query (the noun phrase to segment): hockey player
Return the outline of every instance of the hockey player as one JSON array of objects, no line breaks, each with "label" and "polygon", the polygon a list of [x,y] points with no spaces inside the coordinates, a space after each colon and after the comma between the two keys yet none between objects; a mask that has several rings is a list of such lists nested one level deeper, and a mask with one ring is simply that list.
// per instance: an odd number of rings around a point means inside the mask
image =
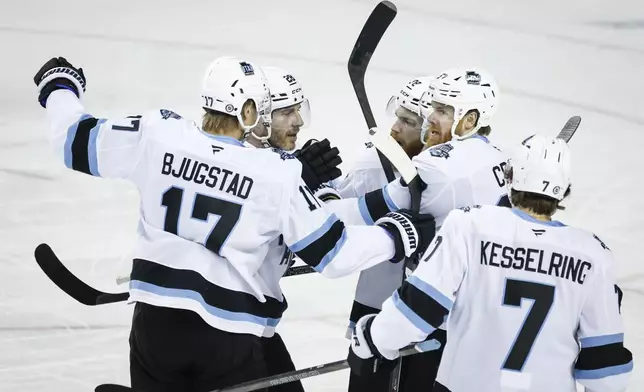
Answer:
[{"label": "hockey player", "polygon": [[[435,216],[437,227],[441,226],[446,216],[451,210],[473,204],[494,205],[509,205],[502,169],[508,157],[488,141],[487,136],[491,131],[490,122],[498,104],[499,92],[495,81],[487,72],[473,68],[447,70],[429,82],[428,93],[421,97],[419,106],[423,119],[423,125],[419,134],[426,148],[412,159],[425,186],[422,195],[420,212]],[[371,224],[387,212],[410,207],[409,191],[401,180],[396,180],[381,188],[367,193],[356,199],[345,199],[331,202],[329,206],[344,220],[357,224]],[[390,291],[400,286],[403,272],[400,266],[379,265],[371,269],[375,275],[375,271],[388,269],[391,274],[379,273],[377,277],[359,282],[356,295],[359,304],[353,306],[351,318],[354,322],[363,315],[377,309],[387,297],[386,290]],[[442,347],[438,350],[402,359],[400,390],[404,392],[425,391],[433,385],[442,351]],[[382,373],[376,375],[352,376],[350,382],[350,392],[369,391],[389,391],[389,375]],[[439,329],[430,338],[444,344],[446,338],[444,330]]]},{"label": "hockey player", "polygon": [[614,259],[608,247],[593,234],[551,219],[560,203],[570,192],[570,150],[562,140],[535,135],[521,146],[508,164],[507,177],[513,209],[490,206],[477,206],[455,210],[450,213],[412,276],[386,301],[380,314],[366,316],[357,323],[349,356],[350,365],[355,372],[371,372],[376,362],[385,369],[403,346],[423,340],[446,319],[449,335],[434,391],[551,391],[576,392],[575,380],[584,385],[587,391],[601,392],[624,391],[633,366],[632,353],[623,346],[624,333],[614,274]]},{"label": "hockey player", "polygon": [[278,282],[289,265],[264,262],[269,245],[282,234],[285,244],[305,262],[328,277],[342,276],[387,260],[398,261],[421,250],[423,234],[428,228],[420,220],[414,225],[405,213],[391,213],[376,222],[376,227],[347,226],[314,197],[300,178],[304,167],[309,166],[304,152],[298,158],[268,149],[246,149],[241,143],[260,120],[270,124],[270,98],[263,72],[252,63],[228,57],[215,60],[206,71],[202,93],[202,105],[205,111],[201,127],[171,111],[164,109],[120,119],[103,119],[87,114],[80,101],[85,91],[86,79],[82,70],[60,57],[47,61],[34,77],[39,93],[39,101],[47,110],[53,146],[68,168],[93,176],[128,179],[137,186],[141,199],[141,212],[130,284],[130,302],[136,303],[130,337],[130,370],[132,387],[144,391],[206,391],[265,376],[267,372],[260,338],[272,336],[286,306]]},{"label": "hockey player", "polygon": [[[260,148],[273,148],[288,151],[294,150],[298,135],[301,129],[309,125],[310,121],[310,104],[299,81],[291,74],[280,68],[274,67],[262,67],[271,95],[271,123],[269,128],[260,122],[251,132],[245,143],[249,146]],[[276,375],[295,370],[295,366],[285,344],[279,333],[275,332],[274,336],[262,340],[268,375]],[[293,260],[293,254],[284,243],[283,238],[279,237],[269,246],[265,262],[272,263],[291,265]],[[270,391],[279,392],[300,392],[304,391],[302,383],[299,380],[270,388]],[[336,166],[341,162],[336,147],[332,152],[336,154],[337,161],[332,163]],[[311,190],[318,187],[314,184],[307,184]],[[340,175],[339,168],[330,174]]]},{"label": "hockey player", "polygon": [[[421,140],[421,127],[424,121],[420,113],[426,114],[429,108],[425,95],[432,77],[418,77],[409,81],[387,102],[386,113],[396,118],[391,127],[390,134],[401,146],[411,159],[420,153],[424,146]],[[381,263],[360,273],[350,316],[346,337],[350,337],[354,325],[362,316],[378,312],[382,304],[401,283],[404,271],[399,264]],[[388,182],[375,149],[371,143],[365,143],[351,169],[346,176],[332,182],[332,187],[344,198],[361,197],[368,193],[384,187]],[[349,392],[389,390],[389,376],[385,374],[359,376],[351,372],[349,380]],[[418,356],[404,360],[403,380],[408,381],[407,373],[408,365],[411,361],[420,362]],[[431,362],[428,366],[419,363],[419,366],[431,368]],[[409,383],[418,384],[414,381]]]}]

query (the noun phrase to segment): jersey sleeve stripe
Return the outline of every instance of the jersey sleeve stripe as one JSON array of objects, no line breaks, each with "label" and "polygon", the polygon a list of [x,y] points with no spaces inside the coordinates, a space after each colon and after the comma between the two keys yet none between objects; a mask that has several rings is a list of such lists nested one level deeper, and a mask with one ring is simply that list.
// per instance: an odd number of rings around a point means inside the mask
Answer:
[{"label": "jersey sleeve stripe", "polygon": [[331,214],[323,224],[317,229],[305,237],[293,244],[288,247],[291,251],[296,253],[301,251],[322,237],[328,232],[339,219],[336,214]]},{"label": "jersey sleeve stripe", "polygon": [[450,312],[453,306],[453,301],[448,298],[443,294],[431,285],[423,281],[416,276],[412,275],[406,280],[411,284],[433,299]]},{"label": "jersey sleeve stripe", "polygon": [[227,319],[231,317],[245,317],[249,320],[270,319],[279,320],[287,307],[286,301],[281,302],[274,298],[266,296],[264,303],[251,294],[222,287],[209,281],[196,271],[171,268],[152,261],[141,259],[134,259],[131,277],[132,281],[139,281],[138,289],[158,296],[189,299],[201,303],[212,315]]},{"label": "jersey sleeve stripe", "polygon": [[574,377],[578,380],[593,380],[600,379],[623,374],[631,372],[633,368],[633,362],[631,361],[626,364],[613,366],[599,369],[591,370],[582,370],[574,369]]},{"label": "jersey sleeve stripe", "polygon": [[87,151],[88,157],[88,164],[90,173],[94,176],[101,177],[98,169],[97,144],[97,140],[100,130],[101,126],[108,120],[104,119],[100,119],[97,123],[89,132],[90,132]]},{"label": "jersey sleeve stripe", "polygon": [[297,255],[304,262],[320,272],[329,264],[342,247],[346,241],[345,224],[336,217],[330,228],[320,232],[312,242],[306,241],[307,245],[304,247],[299,246],[295,248],[290,247]]},{"label": "jersey sleeve stripe", "polygon": [[382,192],[384,200],[387,206],[390,211],[396,211],[400,209],[395,203],[391,197],[388,191],[388,185],[383,188],[382,187]]},{"label": "jersey sleeve stripe", "polygon": [[368,225],[372,225],[374,224],[374,220],[372,219],[367,206],[365,196],[361,196],[358,201],[358,205],[361,216],[366,224]]},{"label": "jersey sleeve stripe", "polygon": [[92,117],[92,116],[85,114],[79,118],[79,120],[70,126],[67,131],[66,138],[64,146],[64,162],[66,167],[72,170],[73,166],[73,161],[72,146],[76,137],[77,132],[79,124],[80,123],[85,120]]},{"label": "jersey sleeve stripe", "polygon": [[618,334],[606,335],[591,337],[586,337],[580,339],[581,348],[588,348],[607,345],[615,343],[623,343],[624,339],[624,333],[620,333]]},{"label": "jersey sleeve stripe", "polygon": [[396,309],[406,318],[418,329],[424,333],[431,334],[436,328],[426,321],[410,308],[400,297],[397,290],[392,296],[392,301]]},{"label": "jersey sleeve stripe", "polygon": [[321,273],[329,263],[333,260],[336,255],[342,248],[345,243],[347,238],[347,234],[345,229],[343,229],[340,239],[336,242],[333,248],[326,254],[324,256],[318,265],[313,268],[318,272]]},{"label": "jersey sleeve stripe", "polygon": [[425,323],[431,326],[432,330],[443,324],[450,310],[441,304],[442,298],[435,299],[430,289],[428,294],[409,282],[405,282],[394,294],[406,307]]},{"label": "jersey sleeve stripe", "polygon": [[368,214],[372,222],[374,222],[389,212],[397,210],[398,209],[391,210],[385,199],[384,192],[382,189],[379,189],[365,194],[364,198],[364,202],[366,206]]}]

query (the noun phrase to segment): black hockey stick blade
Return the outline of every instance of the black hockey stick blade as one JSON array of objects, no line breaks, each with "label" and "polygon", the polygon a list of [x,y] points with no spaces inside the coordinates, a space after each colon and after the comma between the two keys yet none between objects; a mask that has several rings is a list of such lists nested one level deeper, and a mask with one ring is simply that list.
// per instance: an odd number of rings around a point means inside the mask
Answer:
[{"label": "black hockey stick blade", "polygon": [[134,391],[132,389],[128,387],[115,384],[103,384],[101,385],[100,385],[95,388],[95,392],[130,392]]},{"label": "black hockey stick blade", "polygon": [[124,301],[129,297],[128,293],[111,294],[97,290],[88,285],[69,271],[56,255],[49,245],[43,243],[37,246],[34,253],[36,261],[41,269],[53,283],[70,296],[79,302],[86,305],[91,306],[108,303]]},{"label": "black hockey stick blade", "polygon": [[581,116],[572,116],[566,123],[556,138],[564,140],[568,144],[575,133],[579,126],[581,122]]},{"label": "black hockey stick blade", "polygon": [[[348,73],[366,122],[369,129],[375,128],[377,125],[367,97],[364,81],[367,67],[376,48],[387,29],[397,14],[397,10],[394,4],[389,1],[382,1],[376,6],[367,20],[354,46],[348,62]],[[379,158],[388,181],[393,181],[394,177],[392,165],[384,155],[378,152]]]},{"label": "black hockey stick blade", "polygon": [[317,272],[311,266],[307,265],[291,267],[289,267],[283,276],[285,277],[294,276],[305,274],[313,273]]}]

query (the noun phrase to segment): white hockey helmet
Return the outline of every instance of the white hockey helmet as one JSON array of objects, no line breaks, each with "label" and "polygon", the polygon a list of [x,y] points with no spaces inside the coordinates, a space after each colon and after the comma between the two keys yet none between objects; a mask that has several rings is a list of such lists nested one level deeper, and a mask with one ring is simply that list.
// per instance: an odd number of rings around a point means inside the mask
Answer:
[{"label": "white hockey helmet", "polygon": [[[300,104],[299,114],[303,123],[302,127],[309,126],[311,119],[311,114],[309,101],[305,96],[300,82],[291,74],[280,68],[276,67],[261,67],[264,72],[271,95],[271,109],[270,113],[275,110],[281,109],[295,105]],[[253,132],[250,133],[255,138],[265,142],[271,137],[271,128],[267,127],[268,134],[264,136],[258,136]]]},{"label": "white hockey helmet", "polygon": [[[427,95],[421,98],[422,102],[436,102],[454,107],[454,122],[451,130],[452,138],[456,140],[466,138],[476,133],[481,127],[490,125],[491,120],[498,104],[499,90],[497,83],[489,73],[481,69],[471,68],[458,68],[447,70],[430,82]],[[478,123],[471,131],[464,135],[456,135],[455,131],[462,118],[471,110],[477,110],[479,115]],[[428,129],[427,124],[423,124],[423,134]]]},{"label": "white hockey helmet", "polygon": [[517,149],[509,161],[509,168],[511,168],[511,176],[508,180],[510,188],[517,191],[522,191],[545,195],[560,201],[565,197],[566,192],[571,184],[571,153],[568,145],[563,140],[539,135],[533,135],[524,141]]},{"label": "white hockey helmet", "polygon": [[[270,116],[271,106],[270,93],[265,76],[262,70],[252,62],[248,62],[234,57],[225,56],[216,59],[209,65],[205,73],[202,89],[202,107],[226,114],[236,116],[240,124],[244,129],[246,135],[260,120],[270,127]],[[244,125],[242,117],[242,107],[247,100],[253,100],[258,112],[257,121],[250,126]]]},{"label": "white hockey helmet", "polygon": [[419,77],[411,80],[396,94],[391,96],[387,104],[386,109],[387,114],[395,116],[395,112],[400,106],[420,116],[429,109],[428,102],[421,102],[421,98],[428,90],[429,83],[434,77],[429,76],[425,77]]}]

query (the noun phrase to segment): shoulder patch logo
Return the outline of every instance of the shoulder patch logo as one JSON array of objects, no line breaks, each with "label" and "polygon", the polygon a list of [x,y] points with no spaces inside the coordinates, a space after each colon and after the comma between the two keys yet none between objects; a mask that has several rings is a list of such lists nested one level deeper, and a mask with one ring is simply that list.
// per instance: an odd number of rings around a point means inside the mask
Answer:
[{"label": "shoulder patch logo", "polygon": [[281,159],[284,160],[290,159],[294,159],[296,158],[293,154],[286,151],[278,148],[272,147],[271,150],[276,153],[279,154]]},{"label": "shoulder patch logo", "polygon": [[447,159],[450,157],[449,153],[454,149],[453,145],[449,144],[441,144],[430,148],[429,151],[430,155],[431,155],[435,157],[441,157]]},{"label": "shoulder patch logo", "polygon": [[170,110],[164,109],[160,109],[160,113],[161,117],[165,120],[172,118],[177,120],[182,119],[182,116]]},{"label": "shoulder patch logo", "polygon": [[366,149],[367,148],[373,148],[374,146],[375,145],[371,142],[365,142]]}]

